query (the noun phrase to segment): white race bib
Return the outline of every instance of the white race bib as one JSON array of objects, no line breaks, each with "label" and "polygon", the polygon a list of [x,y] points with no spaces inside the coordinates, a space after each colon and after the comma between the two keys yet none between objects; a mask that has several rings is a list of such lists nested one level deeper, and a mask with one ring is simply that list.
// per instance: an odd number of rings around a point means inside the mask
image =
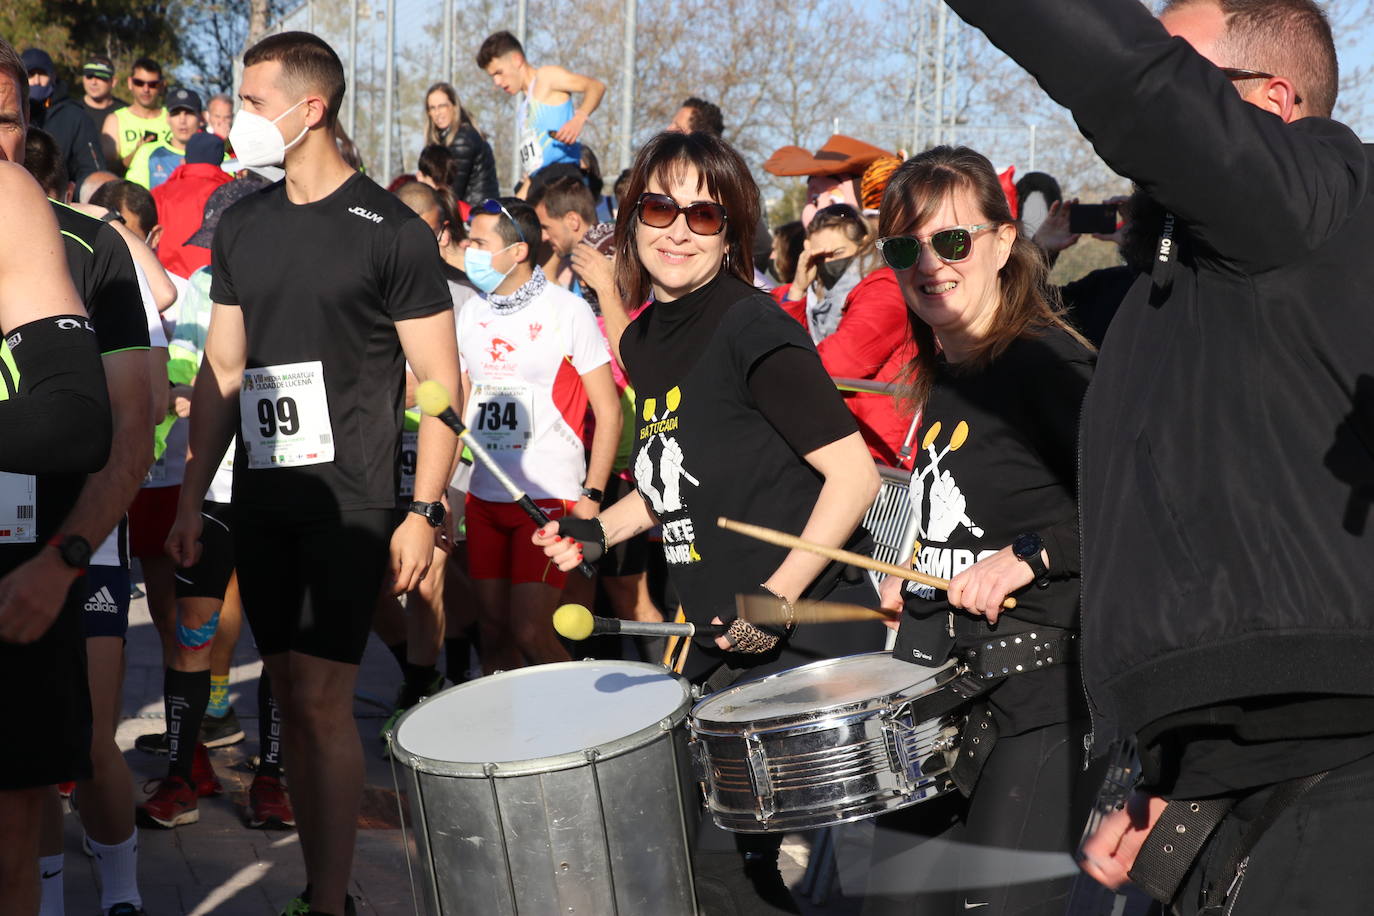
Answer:
[{"label": "white race bib", "polygon": [[409,500],[413,497],[415,476],[418,457],[418,430],[403,430],[401,436],[399,495],[403,500]]},{"label": "white race bib", "polygon": [[241,433],[250,469],[302,466],[331,462],[334,457],[334,443],[321,361],[311,361],[245,370],[240,394]]},{"label": "white race bib", "polygon": [[36,481],[33,475],[0,472],[0,543],[34,543],[37,535],[35,511],[36,507]]},{"label": "white race bib", "polygon": [[531,133],[526,133],[519,147],[519,154],[522,171],[527,175],[541,167],[543,154],[536,136]]},{"label": "white race bib", "polygon": [[532,393],[529,386],[520,384],[477,384],[472,394],[468,425],[479,442],[489,451],[504,451],[528,448],[532,435]]}]

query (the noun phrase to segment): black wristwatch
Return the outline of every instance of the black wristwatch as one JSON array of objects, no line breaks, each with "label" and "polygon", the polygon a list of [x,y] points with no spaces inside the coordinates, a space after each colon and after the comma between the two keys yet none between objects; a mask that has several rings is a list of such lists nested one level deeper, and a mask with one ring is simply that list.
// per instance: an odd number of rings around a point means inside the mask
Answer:
[{"label": "black wristwatch", "polygon": [[603,490],[584,485],[581,489],[581,495],[590,499],[599,504],[604,501],[604,494]]},{"label": "black wristwatch", "polygon": [[1018,535],[1014,540],[1012,546],[1013,553],[1016,557],[1030,566],[1036,586],[1042,589],[1047,587],[1049,583],[1049,571],[1042,558],[1043,540],[1037,533],[1029,532]]},{"label": "black wristwatch", "polygon": [[93,553],[91,545],[85,538],[79,535],[56,535],[47,542],[49,546],[56,548],[60,557],[66,565],[78,571],[78,575],[85,575]]},{"label": "black wristwatch", "polygon": [[413,501],[408,505],[408,511],[426,519],[433,528],[440,528],[444,523],[446,515],[445,509],[442,503],[437,501],[433,502]]}]

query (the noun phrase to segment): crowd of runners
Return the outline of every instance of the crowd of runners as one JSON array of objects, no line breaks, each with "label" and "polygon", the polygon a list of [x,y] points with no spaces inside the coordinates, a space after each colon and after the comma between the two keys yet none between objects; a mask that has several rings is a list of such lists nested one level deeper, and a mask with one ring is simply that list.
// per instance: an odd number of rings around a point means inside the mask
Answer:
[{"label": "crowd of runners", "polygon": [[[664,639],[573,648],[550,623],[559,604],[581,603],[623,620],[722,625],[678,670],[708,693],[739,679],[882,647],[877,621],[818,631],[737,620],[734,595],[752,595],[794,614],[798,601],[821,598],[885,610],[897,659],[935,667],[952,658],[996,684],[971,703],[953,792],[880,819],[880,852],[921,873],[938,843],[963,844],[950,888],[873,888],[866,913],[1064,913],[1072,877],[990,879],[1010,852],[1076,853],[1086,874],[1113,889],[1130,880],[1179,912],[1358,912],[1374,898],[1356,855],[1370,835],[1374,717],[1366,522],[1374,480],[1369,309],[1373,157],[1332,114],[1338,81],[1330,25],[1310,0],[1169,0],[1157,21],[1132,0],[1090,3],[949,4],[1040,81],[1136,190],[1097,226],[1043,173],[1017,177],[967,147],[896,151],[837,133],[814,151],[786,145],[760,167],[807,183],[797,220],[770,221],[749,167],[729,143],[731,113],[693,94],[613,179],[581,138],[608,91],[598,78],[530,60],[509,31],[487,36],[473,56],[496,90],[517,96],[514,151],[496,151],[450,83],[425,91],[425,139],[413,174],[375,175],[339,124],[345,71],[333,48],[307,32],[271,34],[248,49],[234,98],[179,86],[155,59],[85,58],[78,100],[47,52],[0,41],[0,682],[7,727],[25,743],[0,769],[0,914],[63,914],[63,817],[79,817],[107,916],[140,915],[138,830],[195,829],[201,799],[223,793],[210,750],[248,740],[231,700],[230,665],[241,639],[261,653],[256,766],[245,814],[247,828],[298,830],[308,883],[283,913],[352,914],[348,892],[365,764],[405,711],[453,683],[604,651],[658,664]],[[715,528],[720,514],[766,524],[830,548],[874,549],[859,523],[878,491],[877,466],[907,475],[917,541],[906,565],[943,586],[870,581],[802,551],[747,544]],[[137,739],[135,752],[166,756],[166,775],[140,793],[117,740],[130,601],[141,585],[161,641],[166,731]],[[800,912],[777,867],[780,833],[737,835],[745,912]],[[397,696],[381,733],[360,742],[352,709],[358,666],[374,632],[397,660]],[[1143,777],[1136,795],[1079,848],[1106,749],[1114,734],[1135,744]],[[1087,233],[1118,245],[1122,264],[1055,287],[1048,268]],[[415,400],[421,383],[439,383],[500,475],[495,475]],[[503,194],[496,164],[513,159],[520,175]]]}]

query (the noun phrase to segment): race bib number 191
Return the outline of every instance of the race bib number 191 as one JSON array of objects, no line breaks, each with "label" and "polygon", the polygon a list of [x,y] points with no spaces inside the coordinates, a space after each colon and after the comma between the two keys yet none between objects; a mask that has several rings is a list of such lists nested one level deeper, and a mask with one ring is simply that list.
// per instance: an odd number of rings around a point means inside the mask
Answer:
[{"label": "race bib number 191", "polygon": [[334,443],[321,361],[311,361],[245,370],[240,395],[241,433],[250,469],[302,466],[331,462],[334,457]]},{"label": "race bib number 191", "polygon": [[31,475],[0,472],[0,543],[34,543],[36,539],[36,489],[35,478]]},{"label": "race bib number 191", "polygon": [[533,135],[527,133],[519,148],[519,157],[523,173],[528,174],[538,169],[542,164],[542,153],[537,140]]}]

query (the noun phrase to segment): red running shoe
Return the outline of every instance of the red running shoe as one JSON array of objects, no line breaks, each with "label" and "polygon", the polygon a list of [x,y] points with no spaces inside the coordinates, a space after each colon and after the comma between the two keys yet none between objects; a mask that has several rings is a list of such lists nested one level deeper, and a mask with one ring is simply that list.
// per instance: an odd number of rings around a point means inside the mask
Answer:
[{"label": "red running shoe", "polygon": [[207,746],[203,743],[197,743],[192,764],[192,782],[195,786],[198,797],[204,797],[217,796],[223,794],[223,788],[214,771],[210,758]]},{"label": "red running shoe", "polygon": [[64,782],[58,783],[58,789],[60,797],[65,798],[70,798],[75,790],[76,785],[75,781]]},{"label": "red running shoe", "polygon": [[247,816],[248,827],[258,829],[285,829],[295,826],[294,814],[290,804],[288,792],[280,779],[264,774],[257,774],[249,790]]},{"label": "red running shoe", "polygon": [[149,798],[137,806],[137,820],[141,826],[170,829],[183,825],[197,822],[199,817],[197,793],[193,787],[178,776],[169,776],[162,780]]}]

